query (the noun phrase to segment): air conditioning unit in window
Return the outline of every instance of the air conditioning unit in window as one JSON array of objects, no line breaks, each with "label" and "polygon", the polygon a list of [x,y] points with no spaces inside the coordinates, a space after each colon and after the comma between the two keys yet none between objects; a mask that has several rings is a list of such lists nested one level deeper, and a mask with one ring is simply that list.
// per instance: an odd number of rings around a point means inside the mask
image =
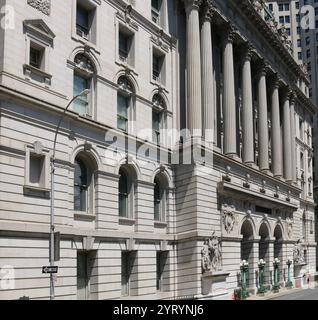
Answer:
[{"label": "air conditioning unit in window", "polygon": [[78,35],[86,40],[89,40],[89,35],[87,33],[80,29],[77,29],[77,35]]}]

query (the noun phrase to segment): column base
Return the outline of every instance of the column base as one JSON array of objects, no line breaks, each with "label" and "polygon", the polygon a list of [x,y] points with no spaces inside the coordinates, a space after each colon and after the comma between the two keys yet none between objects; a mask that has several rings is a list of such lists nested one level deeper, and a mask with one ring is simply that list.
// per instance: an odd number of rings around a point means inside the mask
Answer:
[{"label": "column base", "polygon": [[234,160],[242,163],[242,159],[235,153],[228,153],[230,154],[225,154],[226,156]]},{"label": "column base", "polygon": [[247,166],[252,168],[253,169],[257,170],[260,168],[253,162],[245,162],[244,164]]},{"label": "column base", "polygon": [[269,170],[271,169],[260,169],[261,172],[265,174],[273,177],[273,173]]}]

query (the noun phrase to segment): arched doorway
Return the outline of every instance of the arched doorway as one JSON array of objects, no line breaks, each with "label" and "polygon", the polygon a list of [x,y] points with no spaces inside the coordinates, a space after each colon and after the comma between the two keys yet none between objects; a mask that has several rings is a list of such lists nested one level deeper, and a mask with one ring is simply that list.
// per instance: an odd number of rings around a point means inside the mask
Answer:
[{"label": "arched doorway", "polygon": [[270,238],[270,234],[269,229],[266,223],[263,223],[260,228],[259,231],[260,240],[259,245],[259,260],[263,259],[266,263],[265,268],[265,283],[268,284],[270,283],[270,262],[271,264],[270,258],[270,254],[269,250],[270,250],[269,242]]},{"label": "arched doorway", "polygon": [[284,265],[283,256],[283,231],[281,226],[279,225],[278,224],[275,228],[274,233],[274,239],[275,237],[274,246],[274,259],[276,259],[276,258],[280,260],[280,282],[283,281],[283,269]]},{"label": "arched doorway", "polygon": [[248,262],[249,266],[248,286],[249,288],[253,287],[254,281],[254,264],[253,247],[254,243],[253,240],[254,236],[252,223],[248,220],[246,220],[242,225],[241,230],[241,234],[243,237],[241,241],[241,261],[245,260],[246,261]]}]

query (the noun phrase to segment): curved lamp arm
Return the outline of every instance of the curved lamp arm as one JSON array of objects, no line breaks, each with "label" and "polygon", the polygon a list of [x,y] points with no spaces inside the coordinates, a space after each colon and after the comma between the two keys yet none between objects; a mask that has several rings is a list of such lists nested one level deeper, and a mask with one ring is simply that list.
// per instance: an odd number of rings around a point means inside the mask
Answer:
[{"label": "curved lamp arm", "polygon": [[68,104],[64,110],[62,115],[59,120],[56,130],[55,135],[53,147],[53,154],[52,159],[53,163],[55,159],[56,146],[57,140],[57,136],[62,122],[65,116],[67,111],[73,102],[78,98],[82,96],[87,96],[90,92],[90,90],[88,89],[86,89],[79,94],[73,97]]}]

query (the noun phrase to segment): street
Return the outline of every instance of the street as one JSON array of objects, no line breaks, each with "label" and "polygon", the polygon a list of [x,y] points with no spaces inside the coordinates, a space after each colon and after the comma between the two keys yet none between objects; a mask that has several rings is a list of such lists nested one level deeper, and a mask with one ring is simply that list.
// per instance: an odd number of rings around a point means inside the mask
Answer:
[{"label": "street", "polygon": [[271,299],[272,300],[318,300],[318,288],[314,288],[316,289],[307,289],[302,291],[289,294]]}]

